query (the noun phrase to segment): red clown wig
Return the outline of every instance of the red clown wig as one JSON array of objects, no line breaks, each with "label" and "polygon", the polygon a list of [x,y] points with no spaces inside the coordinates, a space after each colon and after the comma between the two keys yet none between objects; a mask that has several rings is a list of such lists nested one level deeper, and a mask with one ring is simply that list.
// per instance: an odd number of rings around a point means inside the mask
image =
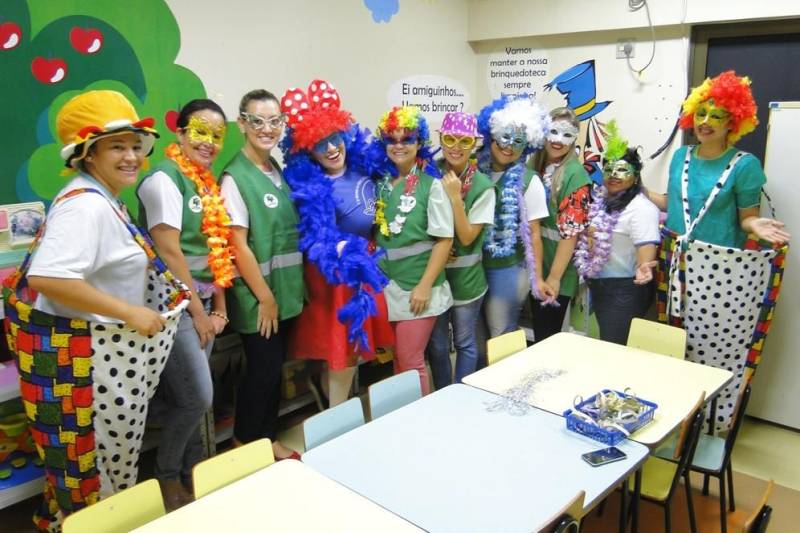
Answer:
[{"label": "red clown wig", "polygon": [[734,70],[724,72],[712,79],[706,78],[701,85],[693,89],[683,104],[683,112],[679,120],[680,127],[686,129],[692,128],[694,124],[694,115],[699,105],[708,100],[712,100],[715,106],[723,108],[730,113],[730,130],[727,137],[728,144],[732,145],[743,136],[753,131],[758,123],[756,115],[757,108],[751,92],[749,78],[736,76]]},{"label": "red clown wig", "polygon": [[323,80],[313,80],[309,86],[307,93],[297,88],[288,89],[281,99],[281,111],[286,114],[292,140],[291,152],[296,152],[300,150],[310,150],[320,141],[335,132],[343,132],[348,130],[354,121],[349,112],[340,109],[340,99],[338,93],[331,84]]}]

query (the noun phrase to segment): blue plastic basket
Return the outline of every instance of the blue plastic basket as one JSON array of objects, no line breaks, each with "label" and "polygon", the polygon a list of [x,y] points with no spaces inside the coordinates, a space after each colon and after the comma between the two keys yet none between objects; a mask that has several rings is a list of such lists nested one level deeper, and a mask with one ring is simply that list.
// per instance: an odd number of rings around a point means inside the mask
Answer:
[{"label": "blue plastic basket", "polygon": [[[588,423],[575,416],[572,409],[568,409],[563,414],[566,421],[567,429],[581,434],[610,446],[614,446],[626,438],[624,433],[615,428],[605,428]],[[636,398],[643,404],[648,407],[635,422],[621,424],[631,435],[636,431],[651,421],[658,406],[654,403],[640,398]],[[577,409],[580,409],[585,406],[594,403],[597,395],[595,395],[578,404]],[[621,397],[626,397],[630,396],[618,391],[614,391]],[[602,391],[603,394],[610,392],[609,388]]]}]

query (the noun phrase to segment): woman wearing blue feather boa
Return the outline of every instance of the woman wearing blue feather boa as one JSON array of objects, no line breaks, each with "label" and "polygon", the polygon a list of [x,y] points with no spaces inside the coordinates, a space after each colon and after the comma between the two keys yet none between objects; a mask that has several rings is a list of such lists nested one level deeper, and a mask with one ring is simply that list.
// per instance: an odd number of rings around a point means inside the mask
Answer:
[{"label": "woman wearing blue feather boa", "polygon": [[365,158],[365,133],[353,120],[350,114],[341,108],[338,92],[326,81],[314,80],[305,93],[299,89],[289,89],[281,99],[282,112],[288,117],[289,130],[281,145],[285,163],[284,175],[293,190],[292,197],[299,214],[299,247],[306,257],[304,275],[309,301],[298,318],[290,338],[289,353],[294,358],[326,360],[328,368],[326,383],[331,407],[348,399],[358,358],[373,359],[376,348],[393,346],[395,337],[388,323],[386,305],[382,291],[388,280],[378,268],[374,245],[369,242],[375,209],[375,185]]}]

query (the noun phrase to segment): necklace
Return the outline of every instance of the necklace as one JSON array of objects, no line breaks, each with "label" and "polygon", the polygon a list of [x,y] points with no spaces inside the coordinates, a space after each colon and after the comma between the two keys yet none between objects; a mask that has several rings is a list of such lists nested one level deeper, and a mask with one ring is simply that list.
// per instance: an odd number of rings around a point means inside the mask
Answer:
[{"label": "necklace", "polygon": [[477,168],[477,164],[473,161],[469,161],[465,167],[459,175],[459,179],[460,179],[462,183],[461,190],[461,194],[462,200],[465,200],[467,195],[471,189],[473,178]]},{"label": "necklace", "polygon": [[203,213],[201,232],[207,236],[207,244],[209,248],[208,263],[214,278],[214,285],[221,288],[231,287],[234,276],[233,250],[229,243],[231,232],[230,228],[231,220],[225,208],[223,199],[220,195],[220,189],[210,169],[200,166],[183,154],[179,146],[174,143],[167,147],[165,155],[176,162],[182,174],[193,182],[201,199]]},{"label": "necklace", "polygon": [[396,235],[401,233],[407,219],[407,215],[413,210],[417,203],[414,195],[419,181],[419,177],[417,171],[417,164],[415,164],[405,179],[403,191],[399,199],[398,209],[399,211],[391,222],[387,222],[385,214],[386,202],[384,199],[384,192],[390,180],[390,176],[385,176],[382,182],[378,200],[376,202],[376,211],[374,221],[379,227],[380,233],[385,236]]},{"label": "necklace", "polygon": [[506,171],[504,175],[505,179],[500,199],[500,209],[496,212],[494,224],[488,227],[484,244],[484,250],[490,253],[492,257],[507,257],[515,252],[520,226],[519,216],[520,210],[519,194],[522,189],[522,177],[525,168],[523,164],[516,164]]},{"label": "necklace", "polygon": [[581,234],[578,240],[574,257],[574,263],[580,275],[585,279],[597,277],[609,260],[611,253],[611,242],[613,231],[617,224],[623,210],[619,210],[609,214],[606,210],[607,189],[600,187],[597,192],[597,196],[590,206],[589,216],[590,224],[589,228]]}]

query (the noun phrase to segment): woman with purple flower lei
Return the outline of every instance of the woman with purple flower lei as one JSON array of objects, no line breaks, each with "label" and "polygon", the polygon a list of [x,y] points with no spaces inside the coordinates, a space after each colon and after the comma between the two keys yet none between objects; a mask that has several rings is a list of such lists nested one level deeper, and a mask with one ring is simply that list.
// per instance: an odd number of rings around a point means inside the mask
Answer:
[{"label": "woman with purple flower lei", "polygon": [[[478,155],[478,166],[493,182],[496,195],[494,224],[488,227],[483,249],[483,263],[489,288],[485,297],[484,312],[489,338],[517,330],[520,311],[529,292],[539,299],[550,301],[556,296],[537,273],[542,271],[542,243],[540,231],[540,220],[548,216],[545,193],[542,183],[537,175],[525,165],[527,155],[542,146],[549,121],[545,109],[526,95],[516,97],[504,96],[483,108],[478,117],[478,130],[487,140]],[[485,342],[479,344],[480,351],[485,353]]]},{"label": "woman with purple flower lei", "polygon": [[615,122],[611,121],[606,127],[610,134],[603,157],[604,187],[597,188],[589,213],[589,228],[579,238],[574,257],[574,263],[579,273],[589,286],[592,306],[596,315],[601,339],[620,344],[626,344],[631,321],[635,317],[643,317],[651,302],[653,269],[656,265],[656,248],[660,240],[657,207],[643,195],[641,184],[642,161],[637,148],[628,148],[628,142],[619,137]]}]

